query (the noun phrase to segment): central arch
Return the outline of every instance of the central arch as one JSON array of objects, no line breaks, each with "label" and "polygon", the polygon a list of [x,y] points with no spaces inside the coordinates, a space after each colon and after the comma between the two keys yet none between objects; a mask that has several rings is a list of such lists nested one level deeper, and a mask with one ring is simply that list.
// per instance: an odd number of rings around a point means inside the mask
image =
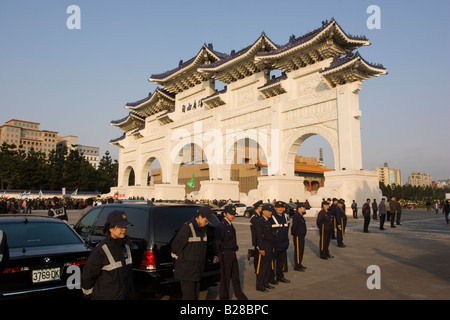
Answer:
[{"label": "central arch", "polygon": [[286,143],[286,147],[287,153],[285,157],[281,160],[284,165],[285,170],[284,174],[288,176],[295,176],[295,159],[298,150],[305,140],[313,136],[318,135],[322,136],[330,145],[333,152],[334,158],[334,167],[336,171],[340,168],[339,149],[339,144],[337,135],[336,131],[325,127],[312,126],[314,127],[301,128],[297,129],[289,138]]}]

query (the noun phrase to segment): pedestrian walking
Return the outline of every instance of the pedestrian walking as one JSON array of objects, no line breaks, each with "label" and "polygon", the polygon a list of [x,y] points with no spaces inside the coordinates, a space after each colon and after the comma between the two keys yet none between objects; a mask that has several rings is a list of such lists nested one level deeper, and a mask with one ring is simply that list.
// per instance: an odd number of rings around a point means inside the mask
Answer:
[{"label": "pedestrian walking", "polygon": [[450,205],[449,200],[446,200],[445,203],[444,208],[443,206],[443,211],[447,225],[449,224],[449,218],[448,218],[450,211]]},{"label": "pedestrian walking", "polygon": [[126,234],[127,228],[132,224],[128,221],[125,211],[116,210],[111,212],[108,216],[104,227],[104,231],[107,235],[94,249],[90,255],[83,269],[81,280],[82,291],[85,297],[95,300],[128,300],[132,298],[132,289],[133,285],[132,272],[132,258],[130,248],[132,244],[129,238]]},{"label": "pedestrian walking", "polygon": [[216,253],[219,259],[221,270],[219,293],[220,300],[229,300],[229,293],[230,281],[232,284],[233,290],[235,297],[239,300],[248,300],[247,296],[242,291],[240,282],[238,261],[236,257],[236,253],[239,248],[237,244],[236,231],[232,223],[235,217],[236,209],[234,205],[228,205],[223,209],[224,217],[216,231]]}]

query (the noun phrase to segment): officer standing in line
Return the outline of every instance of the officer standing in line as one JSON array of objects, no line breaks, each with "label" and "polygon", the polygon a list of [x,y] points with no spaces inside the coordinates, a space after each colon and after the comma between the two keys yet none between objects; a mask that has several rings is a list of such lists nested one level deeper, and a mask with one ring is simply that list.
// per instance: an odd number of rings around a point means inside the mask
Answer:
[{"label": "officer standing in line", "polygon": [[9,261],[9,250],[7,242],[7,238],[6,233],[4,233],[1,229],[0,231],[0,273],[2,272]]},{"label": "officer standing in line", "polygon": [[336,233],[337,222],[336,220],[338,198],[333,198],[332,200],[332,204],[330,206],[329,211],[333,219],[333,227],[332,232],[331,239],[336,239]]},{"label": "officer standing in line", "polygon": [[329,245],[333,228],[333,218],[329,211],[330,203],[327,201],[322,201],[322,210],[318,214],[316,221],[316,224],[319,230],[320,238],[319,249],[320,247],[320,258],[323,259],[334,258],[329,252]]},{"label": "officer standing in line", "polygon": [[174,277],[180,281],[183,300],[199,300],[200,283],[202,276],[206,258],[207,236],[207,231],[206,227],[210,222],[213,226],[217,221],[211,209],[205,206],[201,206],[197,211],[197,216],[187,222],[180,228],[171,245],[172,255],[176,260],[174,264]]},{"label": "officer standing in line", "polygon": [[257,248],[259,252],[256,276],[256,290],[267,293],[268,289],[273,289],[274,287],[269,284],[272,273],[272,266],[274,241],[274,237],[272,227],[271,219],[273,206],[270,204],[264,204],[262,207],[262,217],[256,221],[256,232]]},{"label": "officer standing in line", "polygon": [[68,221],[68,218],[65,206],[62,206],[58,197],[54,197],[51,201],[52,206],[49,210],[48,212],[48,216],[61,219],[62,220]]},{"label": "officer standing in line", "polygon": [[303,216],[306,212],[305,204],[301,203],[297,205],[297,211],[294,215],[292,220],[293,220],[291,228],[291,233],[293,237],[294,247],[294,265],[295,263],[294,270],[297,271],[305,271],[306,267],[302,265],[303,254],[304,252],[305,240],[306,232],[307,234],[306,222]]},{"label": "officer standing in line", "polygon": [[284,277],[284,273],[287,268],[287,250],[289,246],[289,217],[285,210],[286,204],[282,201],[276,201],[274,207],[275,205],[275,213],[271,216],[272,222],[272,229],[274,233],[275,237],[274,250],[274,260],[273,258],[275,268],[274,273],[275,283],[280,282],[288,283],[291,281]]},{"label": "officer standing in line", "polygon": [[216,229],[216,248],[221,267],[221,273],[219,294],[220,300],[229,300],[229,286],[231,280],[234,294],[238,300],[248,300],[247,296],[242,291],[240,282],[238,261],[236,257],[236,253],[239,249],[237,244],[236,231],[232,223],[235,217],[236,209],[234,205],[227,205],[224,209],[224,218]]},{"label": "officer standing in line", "polygon": [[132,298],[132,289],[133,285],[132,272],[132,258],[130,248],[131,242],[128,236],[126,236],[127,227],[131,225],[124,211],[114,210],[108,216],[104,227],[104,231],[107,235],[94,249],[90,255],[84,268],[82,273],[81,282],[82,291],[85,296],[94,300],[127,300]]},{"label": "officer standing in line", "polygon": [[250,257],[253,257],[255,274],[256,273],[259,254],[258,249],[257,251],[256,234],[256,222],[261,218],[261,214],[263,203],[262,199],[259,201],[253,204],[253,207],[250,220],[250,226],[252,242],[253,250],[251,249],[248,250],[248,260],[250,260]]},{"label": "officer standing in line", "polygon": [[339,199],[336,211],[337,231],[337,241],[338,247],[345,247],[343,241],[345,234],[345,230],[347,222],[347,217],[344,210],[343,205],[344,207],[344,203],[342,199]]}]

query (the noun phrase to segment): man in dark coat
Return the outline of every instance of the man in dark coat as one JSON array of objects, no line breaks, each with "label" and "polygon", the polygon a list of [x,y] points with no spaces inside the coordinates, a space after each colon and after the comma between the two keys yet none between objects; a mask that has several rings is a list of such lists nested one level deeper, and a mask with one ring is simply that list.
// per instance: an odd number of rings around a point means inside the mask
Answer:
[{"label": "man in dark coat", "polygon": [[362,208],[362,213],[364,217],[364,221],[363,232],[368,233],[368,228],[370,221],[371,218],[370,213],[370,199],[368,198],[364,204]]},{"label": "man in dark coat", "polygon": [[200,283],[205,265],[207,244],[207,232],[206,227],[209,223],[214,224],[213,213],[209,207],[202,207],[197,210],[197,216],[190,221],[185,223],[180,229],[174,239],[171,245],[172,257],[176,258],[174,270],[174,277],[180,281],[181,288],[182,292],[183,300],[199,300]]},{"label": "man in dark coat", "polygon": [[307,234],[306,222],[303,216],[306,212],[305,206],[302,202],[297,205],[297,211],[294,215],[292,219],[291,233],[293,237],[294,247],[294,270],[299,271],[305,271],[306,267],[302,265],[303,254],[304,252],[305,240],[306,232]]}]

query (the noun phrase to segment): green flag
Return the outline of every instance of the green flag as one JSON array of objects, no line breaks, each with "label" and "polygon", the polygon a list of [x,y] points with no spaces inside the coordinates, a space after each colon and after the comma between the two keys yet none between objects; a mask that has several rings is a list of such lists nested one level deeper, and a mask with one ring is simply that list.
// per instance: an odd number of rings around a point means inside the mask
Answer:
[{"label": "green flag", "polygon": [[191,188],[194,188],[195,183],[194,180],[194,173],[193,173],[191,178],[190,181],[187,182],[186,185]]}]

